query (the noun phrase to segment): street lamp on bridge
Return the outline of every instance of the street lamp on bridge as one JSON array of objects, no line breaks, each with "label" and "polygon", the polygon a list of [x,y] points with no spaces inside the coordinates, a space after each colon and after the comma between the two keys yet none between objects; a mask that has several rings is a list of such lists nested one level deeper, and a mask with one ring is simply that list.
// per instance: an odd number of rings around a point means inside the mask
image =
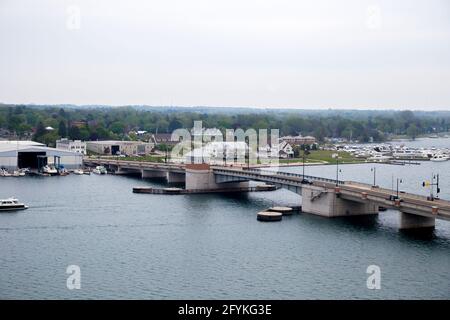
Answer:
[{"label": "street lamp on bridge", "polygon": [[341,170],[339,168],[339,154],[337,153],[333,153],[331,157],[336,159],[336,186],[338,186],[339,182],[339,172],[341,172]]},{"label": "street lamp on bridge", "polygon": [[373,185],[375,188],[376,184],[376,168],[375,166],[371,168],[371,172],[373,172]]}]

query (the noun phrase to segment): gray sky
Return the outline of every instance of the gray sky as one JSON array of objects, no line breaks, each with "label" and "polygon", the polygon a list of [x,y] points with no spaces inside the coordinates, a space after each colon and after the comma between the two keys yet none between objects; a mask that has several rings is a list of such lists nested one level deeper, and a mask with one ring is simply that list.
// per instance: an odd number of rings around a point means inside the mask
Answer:
[{"label": "gray sky", "polygon": [[157,1],[93,0],[0,0],[0,101],[10,103],[57,103],[122,105],[126,104],[282,107],[315,108],[371,108],[450,109],[450,0],[351,1],[243,0],[164,0]]}]

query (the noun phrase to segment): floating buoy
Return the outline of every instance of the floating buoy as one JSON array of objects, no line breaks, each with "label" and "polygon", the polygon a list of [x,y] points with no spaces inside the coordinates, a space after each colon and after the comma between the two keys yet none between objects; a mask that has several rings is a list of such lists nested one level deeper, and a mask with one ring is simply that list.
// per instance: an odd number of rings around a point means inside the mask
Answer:
[{"label": "floating buoy", "polygon": [[282,219],[282,215],[284,215],[280,212],[270,211],[262,211],[257,214],[257,220],[262,221],[281,221]]},{"label": "floating buoy", "polygon": [[272,207],[267,210],[270,211],[279,212],[283,214],[281,215],[292,215],[293,213],[293,209],[290,207],[281,207],[275,206],[277,207]]}]

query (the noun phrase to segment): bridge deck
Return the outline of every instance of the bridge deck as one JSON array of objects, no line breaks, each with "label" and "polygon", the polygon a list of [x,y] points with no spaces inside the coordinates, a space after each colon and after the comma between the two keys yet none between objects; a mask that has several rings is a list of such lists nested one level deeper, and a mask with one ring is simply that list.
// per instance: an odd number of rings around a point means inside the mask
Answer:
[{"label": "bridge deck", "polygon": [[304,179],[308,180],[312,185],[327,188],[339,188],[339,194],[349,199],[359,201],[371,201],[385,207],[401,210],[428,217],[433,217],[450,220],[450,201],[439,199],[429,200],[427,197],[415,194],[402,192],[399,193],[399,201],[392,200],[393,192],[389,189],[374,187],[368,184],[349,181],[334,180],[325,178],[310,176],[304,176],[300,174],[256,169],[242,169],[215,167],[213,169],[216,174],[222,175],[226,175],[253,180],[291,185],[301,186]]},{"label": "bridge deck", "polygon": [[[384,207],[393,208],[407,212],[413,212],[414,214],[450,220],[450,201],[440,199],[436,199],[432,201],[423,196],[410,193],[401,192],[399,195],[399,201],[392,200],[393,191],[389,189],[374,187],[370,185],[356,182],[336,180],[312,176],[304,176],[300,174],[251,168],[212,167],[214,174],[225,177],[236,178],[260,181],[296,188],[295,190],[301,189],[305,182],[309,183],[315,186],[332,189],[339,188],[338,193],[343,197],[359,201],[372,201]],[[112,165],[119,166],[124,169],[166,171],[184,173],[186,167],[182,164],[130,161],[107,159],[85,158],[84,163],[88,165]]]}]

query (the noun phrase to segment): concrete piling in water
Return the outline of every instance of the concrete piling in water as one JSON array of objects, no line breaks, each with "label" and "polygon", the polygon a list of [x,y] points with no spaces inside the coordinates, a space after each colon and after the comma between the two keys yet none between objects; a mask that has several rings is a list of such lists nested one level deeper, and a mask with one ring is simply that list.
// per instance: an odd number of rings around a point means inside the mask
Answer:
[{"label": "concrete piling in water", "polygon": [[281,212],[269,211],[262,211],[257,214],[257,220],[259,221],[272,222],[277,221],[281,221],[282,219],[283,214]]}]

